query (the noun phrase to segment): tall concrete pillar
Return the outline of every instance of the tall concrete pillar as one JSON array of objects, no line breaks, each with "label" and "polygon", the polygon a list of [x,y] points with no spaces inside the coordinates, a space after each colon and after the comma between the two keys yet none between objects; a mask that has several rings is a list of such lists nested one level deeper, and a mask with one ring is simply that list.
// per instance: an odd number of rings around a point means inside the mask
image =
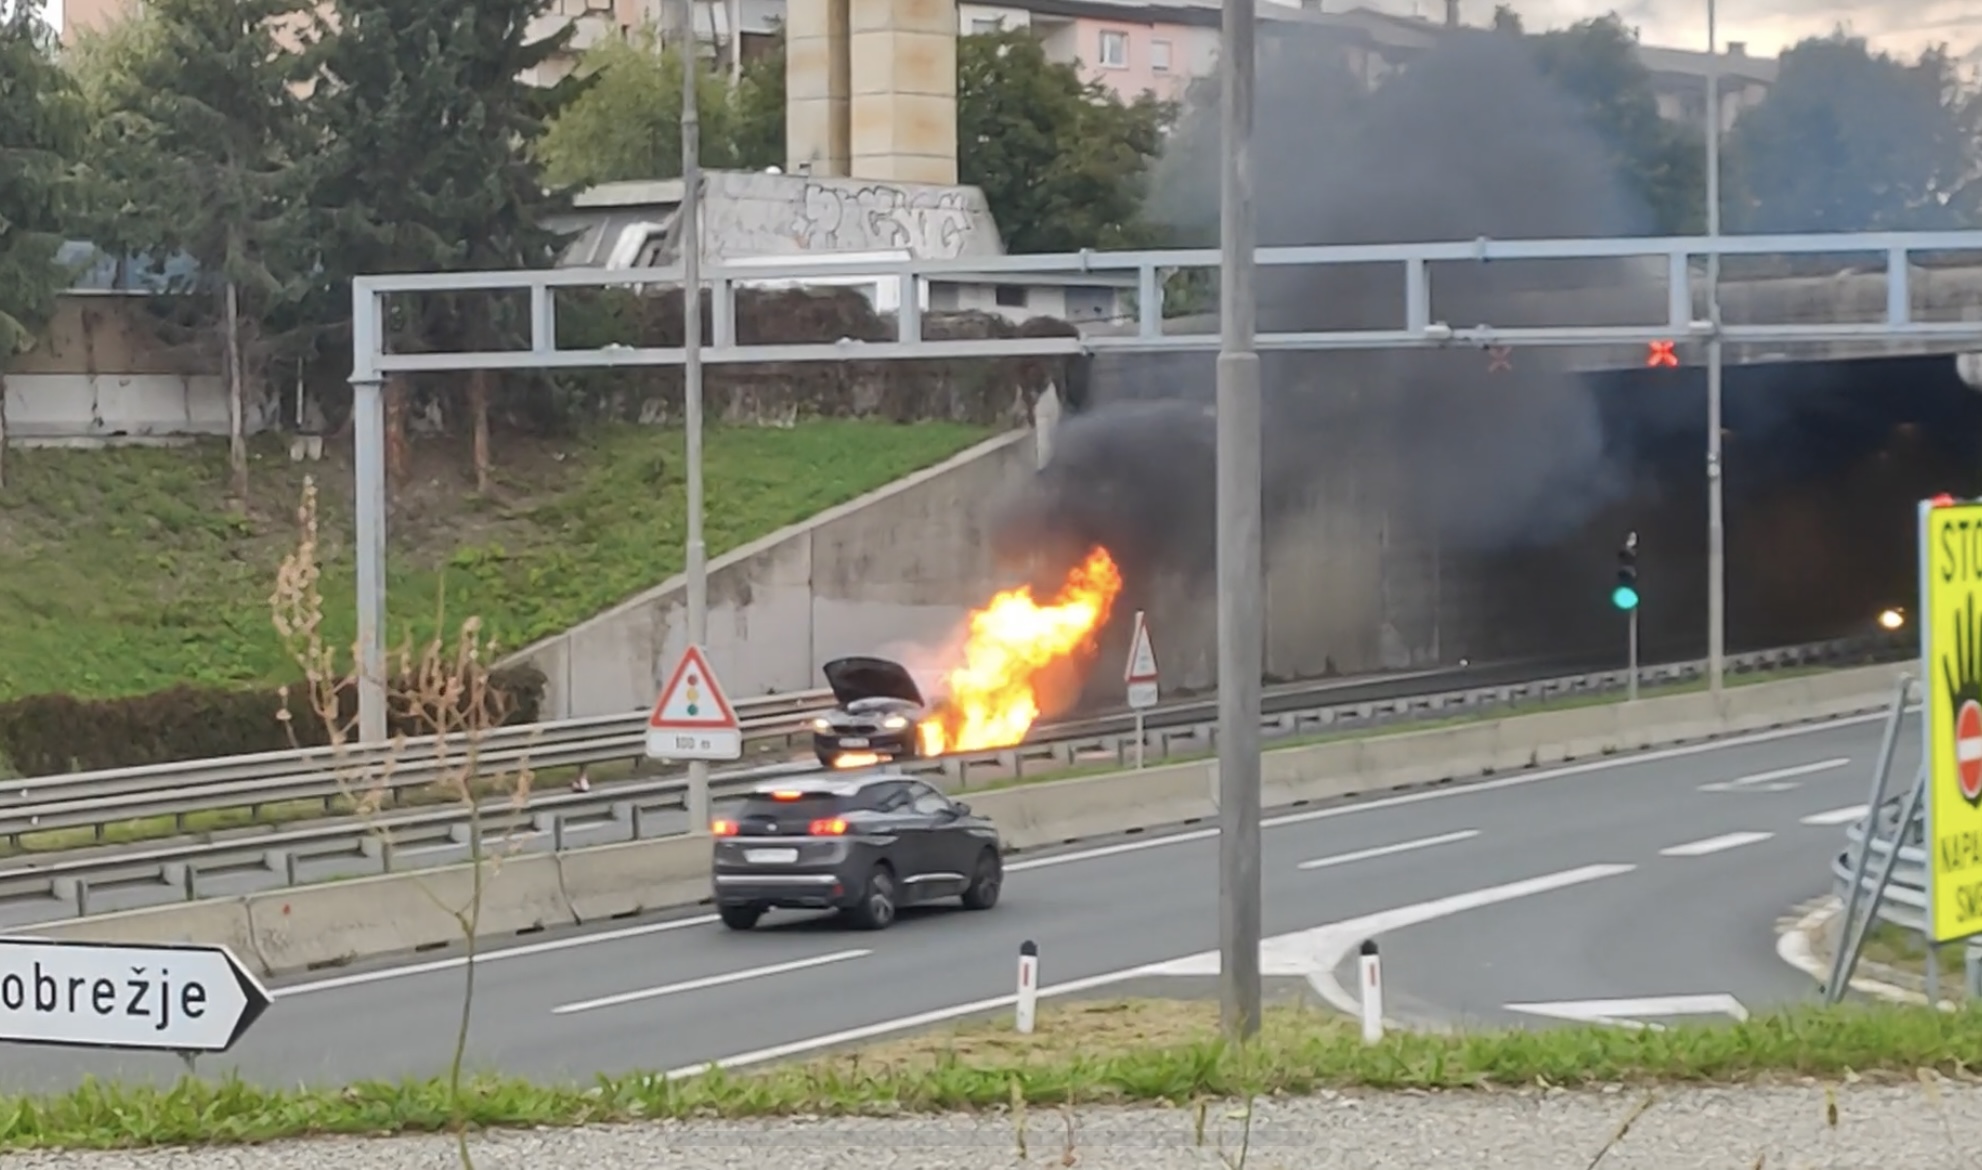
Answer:
[{"label": "tall concrete pillar", "polygon": [[956,115],[958,8],[956,0],[851,0],[848,33],[851,84],[850,117],[851,175],[862,179],[952,185],[958,181]]},{"label": "tall concrete pillar", "polygon": [[807,172],[822,177],[850,176],[849,0],[789,0],[786,7],[787,173]]}]

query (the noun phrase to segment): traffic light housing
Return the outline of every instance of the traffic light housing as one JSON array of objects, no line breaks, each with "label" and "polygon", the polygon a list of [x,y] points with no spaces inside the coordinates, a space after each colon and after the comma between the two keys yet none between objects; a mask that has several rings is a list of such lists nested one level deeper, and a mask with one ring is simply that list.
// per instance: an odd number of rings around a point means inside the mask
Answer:
[{"label": "traffic light housing", "polygon": [[1616,580],[1612,595],[1612,603],[1618,610],[1628,612],[1636,609],[1639,603],[1639,595],[1637,583],[1637,533],[1631,532],[1617,553],[1618,562]]}]

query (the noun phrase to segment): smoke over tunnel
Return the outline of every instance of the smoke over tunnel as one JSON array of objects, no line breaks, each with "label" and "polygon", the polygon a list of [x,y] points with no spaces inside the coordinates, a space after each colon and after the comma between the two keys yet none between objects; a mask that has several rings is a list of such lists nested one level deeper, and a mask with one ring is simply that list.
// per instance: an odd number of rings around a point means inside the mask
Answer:
[{"label": "smoke over tunnel", "polygon": [[[1607,603],[1612,548],[1628,528],[1642,534],[1646,653],[1670,657],[1704,652],[1705,612],[1704,377],[1697,369],[1581,376],[1567,351],[1529,349],[1501,370],[1481,351],[1272,352],[1263,356],[1269,676],[1296,677],[1483,658],[1575,658],[1622,648],[1617,616]],[[1262,40],[1254,158],[1261,245],[1645,235],[1651,218],[1616,182],[1604,142],[1540,73],[1523,41],[1488,33],[1459,36],[1368,93],[1329,45],[1297,30]],[[1727,382],[1730,641],[1736,648],[1834,636],[1904,594],[1911,570],[1906,500],[1970,480],[1982,398],[1960,386],[1947,360],[1806,366],[1731,368]],[[1050,463],[1000,511],[994,529],[1001,548],[1059,568],[1093,542],[1109,546],[1130,580],[1115,626],[1147,607],[1191,686],[1211,683],[1215,514],[1213,355],[1110,355],[1096,360],[1086,400],[1060,424]],[[1400,265],[1259,269],[1259,319],[1262,330],[1398,327],[1404,314]],[[1523,325],[1518,295],[1538,289],[1610,289],[1651,280],[1627,261],[1433,265],[1434,319]],[[1163,218],[1204,245],[1217,238],[1217,112],[1207,104],[1188,114],[1152,185]],[[1098,660],[1088,698],[1106,697],[1126,632],[1117,628]]]}]

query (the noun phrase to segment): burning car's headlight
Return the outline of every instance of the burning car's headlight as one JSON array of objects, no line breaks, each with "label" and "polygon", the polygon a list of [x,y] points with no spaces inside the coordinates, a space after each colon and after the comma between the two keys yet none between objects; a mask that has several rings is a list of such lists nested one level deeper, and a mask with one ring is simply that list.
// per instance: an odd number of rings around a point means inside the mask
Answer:
[{"label": "burning car's headlight", "polygon": [[904,716],[898,714],[887,716],[883,721],[883,727],[889,730],[900,730],[908,727],[910,721]]},{"label": "burning car's headlight", "polygon": [[822,732],[831,730],[831,724],[829,720],[823,717],[815,717],[812,721],[812,727],[816,730]]}]

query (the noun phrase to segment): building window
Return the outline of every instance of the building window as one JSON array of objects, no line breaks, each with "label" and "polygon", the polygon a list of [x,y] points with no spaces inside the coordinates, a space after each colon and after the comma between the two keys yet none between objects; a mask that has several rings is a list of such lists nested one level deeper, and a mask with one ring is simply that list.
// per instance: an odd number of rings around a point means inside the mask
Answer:
[{"label": "building window", "polygon": [[1126,68],[1128,64],[1128,34],[1122,31],[1104,30],[1099,33],[1099,49],[1100,65],[1109,68]]},{"label": "building window", "polygon": [[1168,72],[1171,68],[1171,44],[1166,40],[1153,40],[1150,45],[1151,53],[1151,70],[1159,72]]},{"label": "building window", "polygon": [[1002,31],[1003,25],[1003,17],[989,18],[973,18],[971,22],[970,31],[972,35],[994,35]]},{"label": "building window", "polygon": [[1004,307],[1025,308],[1029,300],[1027,287],[1022,285],[999,284],[995,289],[995,303],[999,306]]}]

